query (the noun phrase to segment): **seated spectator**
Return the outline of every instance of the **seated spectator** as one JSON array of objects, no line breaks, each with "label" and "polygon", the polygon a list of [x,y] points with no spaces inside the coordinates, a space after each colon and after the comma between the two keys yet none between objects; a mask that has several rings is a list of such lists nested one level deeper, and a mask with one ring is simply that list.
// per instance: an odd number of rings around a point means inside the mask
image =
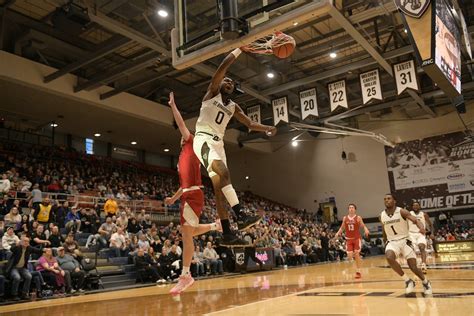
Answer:
[{"label": "seated spectator", "polygon": [[22,217],[20,232],[27,233],[29,236],[30,232],[30,228],[31,229],[30,225],[31,223],[28,215],[24,214]]},{"label": "seated spectator", "polygon": [[74,231],[73,232],[81,233],[80,228],[81,228],[81,224],[80,213],[79,213],[77,208],[72,208],[68,214],[66,216],[65,223],[65,227],[68,232]]},{"label": "seated spectator", "polygon": [[153,261],[151,260],[149,256],[145,256],[145,252],[144,249],[139,248],[137,254],[135,258],[135,266],[139,272],[139,273],[143,273],[142,278],[145,279],[149,278],[154,282],[156,282],[163,279],[158,272],[158,271],[157,267],[153,265]]},{"label": "seated spectator", "polygon": [[4,221],[6,226],[10,226],[14,227],[14,231],[20,231],[21,227],[21,223],[22,219],[21,215],[19,213],[19,209],[16,207],[12,207],[7,215],[4,216]]},{"label": "seated spectator", "polygon": [[[35,230],[31,233],[31,246],[32,246],[40,250],[44,249],[46,247],[50,247],[51,242],[48,240],[44,231],[44,226],[40,223]],[[39,257],[34,257],[32,258],[36,259]]]},{"label": "seated spectator", "polygon": [[110,247],[111,251],[115,254],[115,257],[119,257],[126,256],[126,251],[127,247],[123,228],[119,226],[116,232],[112,234],[111,238],[110,239]]},{"label": "seated spectator", "polygon": [[66,253],[71,255],[72,256],[77,260],[78,260],[80,263],[83,258],[83,254],[80,250],[79,244],[74,239],[74,235],[73,233],[69,233],[66,238],[65,243],[64,241],[63,246],[65,249]]},{"label": "seated spectator", "polygon": [[6,271],[6,275],[9,275],[12,282],[11,289],[11,293],[13,297],[13,300],[19,300],[18,292],[19,288],[20,282],[23,278],[23,286],[21,294],[21,298],[27,299],[31,298],[29,294],[32,277],[31,273],[27,270],[28,259],[31,254],[36,254],[41,255],[43,251],[30,246],[30,239],[26,235],[22,235],[19,244],[11,247],[12,254],[7,264]]},{"label": "seated spectator", "polygon": [[107,217],[105,223],[104,223],[99,227],[98,234],[89,236],[86,243],[86,248],[89,248],[89,245],[93,245],[97,242],[99,242],[102,247],[107,247],[109,241],[112,234],[116,231],[117,227],[112,221],[112,217]]},{"label": "seated spectator", "polygon": [[90,208],[85,209],[81,210],[81,226],[82,232],[94,234],[97,233],[97,229],[100,224],[100,220],[94,210]]},{"label": "seated spectator", "polygon": [[3,195],[3,198],[1,202],[0,203],[0,219],[4,220],[3,219],[4,216],[9,213],[10,207],[9,196],[7,195]]},{"label": "seated spectator", "polygon": [[64,201],[60,207],[55,208],[54,217],[54,222],[60,227],[58,228],[63,228],[65,227],[66,219],[67,214],[71,212],[71,208],[69,207],[69,203],[68,201]]},{"label": "seated spectator", "polygon": [[58,247],[58,253],[57,260],[59,264],[60,268],[66,272],[65,277],[67,281],[66,283],[71,285],[73,287],[65,290],[69,293],[73,293],[75,292],[74,288],[80,292],[84,292],[83,288],[86,275],[86,273],[81,267],[79,263],[75,258],[70,255],[65,253],[64,247]]},{"label": "seated spectator", "polygon": [[3,235],[2,240],[2,246],[4,253],[5,251],[4,255],[6,259],[9,259],[12,253],[11,250],[12,247],[18,244],[20,240],[17,235],[15,235],[13,228],[14,227],[8,226],[7,229],[6,233]]},{"label": "seated spectator", "polygon": [[129,221],[127,217],[127,215],[125,211],[122,211],[116,221],[116,225],[122,227],[126,232]]},{"label": "seated spectator", "polygon": [[205,274],[205,260],[202,252],[199,245],[196,245],[193,257],[191,264],[191,271],[193,275],[193,276],[197,277],[206,275]]},{"label": "seated spectator", "polygon": [[106,202],[104,206],[104,210],[106,214],[106,217],[111,217],[117,214],[118,209],[118,205],[117,202],[113,196],[112,195]]},{"label": "seated spectator", "polygon": [[218,255],[214,248],[212,248],[212,243],[208,241],[206,248],[204,249],[203,256],[205,260],[207,260],[208,265],[210,265],[210,274],[213,275],[217,273],[222,274],[223,274],[223,265],[222,260],[220,260]]},{"label": "seated spectator", "polygon": [[41,257],[40,257],[36,266],[36,271],[40,272],[43,278],[48,285],[53,287],[63,293],[65,292],[65,289],[71,289],[70,284],[66,284],[65,275],[65,271],[61,269],[55,257],[53,256],[51,248],[45,248]]},{"label": "seated spectator", "polygon": [[33,218],[39,222],[40,224],[47,225],[48,223],[53,221],[52,206],[49,197],[45,197],[42,202],[38,204],[36,208],[34,210]]},{"label": "seated spectator", "polygon": [[50,247],[51,247],[54,249],[56,249],[62,246],[62,245],[65,241],[61,234],[60,235],[59,227],[57,226],[53,226],[52,230],[51,228],[51,233],[48,239],[50,243]]},{"label": "seated spectator", "polygon": [[147,253],[150,246],[149,241],[144,233],[140,233],[142,234],[139,234],[138,246],[140,249],[144,249]]},{"label": "seated spectator", "polygon": [[127,229],[130,234],[134,234],[134,235],[138,234],[141,230],[142,229],[138,222],[137,223],[137,219],[133,217],[134,218],[131,218],[128,224]]},{"label": "seated spectator", "polygon": [[0,181],[0,194],[7,195],[10,190],[11,186],[11,183],[9,179],[7,174],[5,172],[3,175],[2,173],[2,178]]}]

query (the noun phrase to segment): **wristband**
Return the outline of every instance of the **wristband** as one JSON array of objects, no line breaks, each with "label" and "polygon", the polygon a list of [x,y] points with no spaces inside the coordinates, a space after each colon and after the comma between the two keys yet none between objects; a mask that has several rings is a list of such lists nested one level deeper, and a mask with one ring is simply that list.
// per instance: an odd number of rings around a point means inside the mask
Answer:
[{"label": "wristband", "polygon": [[237,48],[235,49],[230,53],[233,54],[235,57],[236,59],[242,52],[240,48]]}]

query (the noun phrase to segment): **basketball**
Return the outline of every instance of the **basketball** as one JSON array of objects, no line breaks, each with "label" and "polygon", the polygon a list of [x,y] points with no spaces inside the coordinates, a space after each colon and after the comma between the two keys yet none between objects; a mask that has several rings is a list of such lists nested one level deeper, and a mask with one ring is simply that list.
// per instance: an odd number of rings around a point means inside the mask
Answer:
[{"label": "basketball", "polygon": [[274,47],[273,48],[273,54],[277,57],[281,59],[287,58],[287,57],[291,56],[294,51],[295,47],[294,43],[287,43],[280,46]]}]

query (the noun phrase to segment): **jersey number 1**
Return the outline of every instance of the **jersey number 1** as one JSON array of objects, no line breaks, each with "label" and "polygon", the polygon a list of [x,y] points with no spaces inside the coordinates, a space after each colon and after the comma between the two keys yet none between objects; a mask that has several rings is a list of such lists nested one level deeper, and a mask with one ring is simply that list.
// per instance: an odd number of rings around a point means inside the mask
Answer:
[{"label": "jersey number 1", "polygon": [[224,112],[220,111],[217,114],[215,121],[217,124],[221,124],[224,118]]},{"label": "jersey number 1", "polygon": [[393,225],[390,226],[394,234],[397,235],[397,232],[395,230]]}]

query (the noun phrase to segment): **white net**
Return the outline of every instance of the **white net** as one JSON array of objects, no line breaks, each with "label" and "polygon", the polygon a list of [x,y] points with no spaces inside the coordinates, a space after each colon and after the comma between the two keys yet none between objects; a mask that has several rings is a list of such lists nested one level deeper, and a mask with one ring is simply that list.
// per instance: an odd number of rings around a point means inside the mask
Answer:
[{"label": "white net", "polygon": [[291,44],[296,47],[296,43],[294,38],[282,32],[275,32],[275,33],[259,39],[245,46],[241,47],[242,50],[248,52],[256,54],[270,55],[274,54],[273,49],[280,46],[287,44]]}]

